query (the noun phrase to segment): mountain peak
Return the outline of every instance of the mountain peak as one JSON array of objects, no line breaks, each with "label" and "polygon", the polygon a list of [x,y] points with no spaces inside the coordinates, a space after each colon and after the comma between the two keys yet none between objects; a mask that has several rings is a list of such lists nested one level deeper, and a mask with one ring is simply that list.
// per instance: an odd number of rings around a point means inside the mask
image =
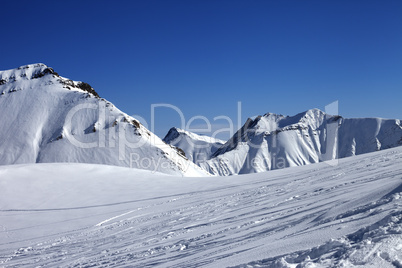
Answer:
[{"label": "mountain peak", "polygon": [[42,63],[33,63],[35,64],[30,64],[18,67],[18,68],[15,69],[19,70],[23,69],[36,68],[44,68],[42,67],[47,68],[48,66],[46,64]]},{"label": "mountain peak", "polygon": [[[293,116],[285,116],[278,114],[270,113],[266,113],[263,117],[259,117],[259,125],[267,131],[272,131],[276,129],[280,129],[288,127],[293,125],[306,124],[308,125],[313,124],[317,121],[322,121],[327,115],[326,113],[317,108],[313,108],[300,113]],[[252,124],[255,125],[256,123]]]},{"label": "mountain peak", "polygon": [[198,164],[210,158],[215,151],[222,146],[226,142],[216,138],[198,134],[178,128],[172,127],[167,134],[163,140],[166,143],[181,149],[185,153],[186,157],[195,163]]},{"label": "mountain peak", "polygon": [[179,130],[182,130],[180,129],[175,127],[171,127],[173,128],[170,128],[168,132],[164,138],[163,137],[163,141],[169,144],[170,142],[174,140],[180,136]]},{"label": "mountain peak", "polygon": [[313,123],[318,120],[318,121],[322,121],[327,114],[319,109],[315,108],[314,109],[310,109],[298,114],[291,116],[285,116],[281,114],[271,113],[267,113],[262,116],[258,116],[253,120],[251,119],[246,122],[247,129],[253,129],[257,130],[260,129],[270,132],[279,129],[285,128],[292,125],[305,124],[309,124]]},{"label": "mountain peak", "polygon": [[40,78],[46,75],[53,75],[58,77],[59,76],[53,69],[42,63],[35,63],[37,64],[32,64],[21,66],[15,69],[6,70],[4,71],[0,71],[0,85],[7,83],[10,83],[21,80],[29,80],[33,79]]},{"label": "mountain peak", "polygon": [[[32,64],[21,66],[17,68],[4,71],[0,71],[0,86],[2,85],[9,84],[10,86],[9,92],[13,92],[17,90],[16,88],[24,88],[23,84],[19,84],[23,81],[29,80],[33,80],[42,81],[39,83],[44,83],[44,85],[55,84],[61,84],[63,88],[68,90],[72,90],[84,91],[89,93],[96,97],[99,97],[98,93],[87,83],[79,81],[73,81],[67,78],[62,77],[50,67],[42,63],[35,63],[37,64]],[[44,80],[39,78],[47,78]]]},{"label": "mountain peak", "polygon": [[304,112],[304,113],[309,114],[324,113],[323,111],[317,108],[311,108],[313,109],[309,109]]},{"label": "mountain peak", "polygon": [[193,140],[204,141],[204,142],[213,143],[225,143],[225,141],[215,138],[204,135],[197,134],[180,128],[174,127],[172,127],[168,132],[164,138],[163,141],[164,141],[169,144],[174,140],[178,138],[182,139],[183,137],[187,137]]}]

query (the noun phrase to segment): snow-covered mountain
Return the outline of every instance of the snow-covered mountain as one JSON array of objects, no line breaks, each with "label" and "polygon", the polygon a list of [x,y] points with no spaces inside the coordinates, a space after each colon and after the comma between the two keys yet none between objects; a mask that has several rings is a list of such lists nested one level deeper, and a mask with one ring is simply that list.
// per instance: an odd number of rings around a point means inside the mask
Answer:
[{"label": "snow-covered mountain", "polygon": [[165,143],[159,138],[148,130],[135,119],[122,112],[111,103],[101,98],[89,84],[70,80],[60,76],[52,69],[43,64],[33,64],[14,69],[0,72],[0,165],[51,162],[70,162],[103,164],[138,168],[178,175],[194,176],[207,175],[204,171],[187,159],[175,148]]},{"label": "snow-covered mountain", "polygon": [[187,158],[197,164],[205,161],[206,160],[210,159],[213,154],[225,143],[225,141],[211,137],[197,134],[177,128],[173,127],[169,131],[165,137],[164,137],[163,141],[184,151]]},{"label": "snow-covered mountain", "polygon": [[287,167],[298,166],[367,153],[402,145],[402,125],[400,120],[383,119],[377,118],[347,119],[337,116],[331,116],[317,109],[312,109],[291,117],[268,113],[263,116],[259,116],[253,120],[249,119],[235,135],[213,154],[211,159],[199,164],[212,174],[224,175],[243,174],[259,172]]}]

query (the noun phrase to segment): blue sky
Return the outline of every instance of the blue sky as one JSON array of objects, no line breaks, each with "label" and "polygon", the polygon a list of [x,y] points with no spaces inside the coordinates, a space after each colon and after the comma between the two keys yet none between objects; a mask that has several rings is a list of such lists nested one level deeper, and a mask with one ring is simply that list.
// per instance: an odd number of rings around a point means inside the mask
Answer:
[{"label": "blue sky", "polygon": [[[55,1],[2,1],[1,6],[2,14],[0,18],[2,32],[0,69],[8,69],[31,63],[42,62],[52,67],[62,76],[90,83],[100,95],[128,114],[141,116],[150,124],[151,104],[166,103],[177,106],[184,113],[186,121],[197,115],[205,116],[219,128],[226,120],[212,120],[217,116],[229,116],[237,123],[237,102],[242,101],[242,123],[249,117],[269,112],[292,115],[311,108],[324,109],[325,105],[338,100],[340,114],[346,117],[369,117],[402,118],[402,1],[204,1],[71,1],[67,2]],[[180,126],[179,115],[171,109],[158,107],[155,111],[156,134],[163,136],[171,126]],[[194,127],[202,124],[202,120],[193,120]]]}]

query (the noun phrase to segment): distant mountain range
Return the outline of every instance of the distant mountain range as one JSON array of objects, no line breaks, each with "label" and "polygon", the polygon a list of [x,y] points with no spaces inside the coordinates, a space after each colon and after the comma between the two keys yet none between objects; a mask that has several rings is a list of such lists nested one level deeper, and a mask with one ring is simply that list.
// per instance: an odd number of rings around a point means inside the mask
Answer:
[{"label": "distant mountain range", "polygon": [[[244,125],[235,135],[219,148],[216,150],[216,143],[210,143],[210,150],[204,147],[201,152],[208,151],[212,152],[203,161],[198,160],[197,164],[209,172],[216,175],[229,175],[253,173],[320,162],[377,151],[402,145],[402,125],[400,120],[373,118],[347,119],[337,115],[335,116],[329,115],[317,109],[313,109],[293,116],[286,116],[269,113],[254,119],[248,119]],[[187,153],[195,156],[198,152],[192,144],[198,144],[197,140],[185,138],[189,136],[198,137],[187,132],[179,131],[181,138],[179,143],[176,139],[171,139],[169,134],[165,137],[165,141],[181,148]],[[171,129],[173,133],[178,132]]]}]

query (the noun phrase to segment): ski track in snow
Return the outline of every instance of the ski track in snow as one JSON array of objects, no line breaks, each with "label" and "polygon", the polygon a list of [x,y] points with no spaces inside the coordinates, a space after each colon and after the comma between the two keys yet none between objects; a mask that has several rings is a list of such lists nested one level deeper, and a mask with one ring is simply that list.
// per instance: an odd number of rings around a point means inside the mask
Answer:
[{"label": "ski track in snow", "polygon": [[[166,189],[169,194],[124,202],[77,207],[62,206],[58,209],[0,209],[1,220],[22,215],[27,221],[25,228],[39,234],[26,240],[0,242],[0,266],[9,267],[23,266],[36,267],[90,267],[94,266],[171,267],[297,267],[355,267],[402,267],[402,151],[401,147],[379,152],[341,160],[339,166],[331,167],[324,163],[308,166],[230,178],[226,180],[227,186],[213,185],[198,190],[194,185],[203,185],[203,178],[192,178],[192,186],[186,186],[186,179],[180,180],[186,191],[178,192]],[[40,213],[49,218],[64,210],[71,212],[71,218],[61,222],[53,221],[37,226],[30,225],[29,220],[32,215],[36,216]],[[45,230],[59,225],[68,224],[68,220],[81,222],[80,227],[42,237],[37,230]],[[13,236],[15,230],[5,222],[0,224],[0,232]],[[208,183],[221,178],[208,178]]]}]

